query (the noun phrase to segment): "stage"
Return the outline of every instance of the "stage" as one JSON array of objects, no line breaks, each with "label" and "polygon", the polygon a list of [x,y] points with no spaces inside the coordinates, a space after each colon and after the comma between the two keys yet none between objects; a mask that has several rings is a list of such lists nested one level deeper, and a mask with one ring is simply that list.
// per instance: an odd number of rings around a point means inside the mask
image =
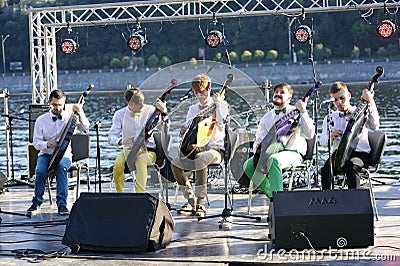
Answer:
[{"label": "stage", "polygon": [[[268,215],[269,201],[264,194],[253,194],[250,212],[248,215],[248,194],[234,194],[233,214],[256,216],[261,217],[261,221],[246,218],[228,217],[228,222],[219,228],[220,217],[198,221],[197,218],[186,213],[179,214],[173,209],[171,213],[175,223],[175,227],[171,242],[165,249],[138,254],[131,254],[92,252],[71,253],[70,249],[61,243],[66,227],[66,216],[58,216],[56,207],[51,205],[46,200],[39,212],[30,217],[0,213],[2,221],[0,228],[0,265],[18,265],[36,262],[45,265],[81,264],[86,265],[117,265],[121,264],[140,265],[226,265],[252,265],[276,263],[337,264],[337,265],[361,263],[365,265],[398,265],[400,261],[400,185],[398,181],[387,179],[388,185],[375,184],[374,189],[379,215],[379,221],[374,220],[375,245],[367,248],[355,249],[336,249],[318,250],[314,252],[310,249],[306,252],[291,250],[271,250],[272,246],[269,237]],[[9,186],[0,196],[0,207],[3,212],[24,213],[30,205],[33,189],[27,186]],[[213,183],[209,190],[209,204],[207,215],[221,214],[224,207],[224,195],[223,186]],[[75,200],[75,191],[70,189],[68,207],[70,210]],[[169,188],[169,200],[174,208],[174,187]],[[103,194],[112,190],[109,182],[102,184]],[[180,207],[184,202],[180,190],[175,204]],[[87,184],[81,184],[80,188],[83,192],[87,191]],[[132,184],[127,183],[127,192],[132,192]],[[116,230],[110,222],[108,230]],[[148,188],[156,190],[156,186]],[[45,199],[49,198],[45,193]]]}]

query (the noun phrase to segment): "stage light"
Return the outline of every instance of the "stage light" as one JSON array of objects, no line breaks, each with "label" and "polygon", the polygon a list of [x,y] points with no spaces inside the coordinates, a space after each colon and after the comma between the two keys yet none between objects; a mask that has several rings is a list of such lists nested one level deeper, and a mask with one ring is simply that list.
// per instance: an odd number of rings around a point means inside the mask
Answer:
[{"label": "stage light", "polygon": [[217,30],[213,30],[209,32],[206,37],[205,40],[206,43],[209,47],[214,48],[218,47],[223,40],[224,38],[223,34],[219,31]]},{"label": "stage light", "polygon": [[304,43],[311,39],[311,35],[312,33],[310,28],[308,26],[304,25],[301,25],[295,30],[294,35],[295,39],[300,43]]},{"label": "stage light", "polygon": [[146,38],[142,36],[142,35],[138,33],[134,33],[128,40],[127,43],[128,47],[132,50],[136,52],[140,50],[147,42]]},{"label": "stage light", "polygon": [[60,46],[60,50],[65,54],[70,54],[74,53],[79,46],[73,39],[64,39],[61,44]]},{"label": "stage light", "polygon": [[388,38],[392,36],[396,30],[396,26],[392,21],[388,20],[383,20],[376,28],[378,35],[384,38]]}]

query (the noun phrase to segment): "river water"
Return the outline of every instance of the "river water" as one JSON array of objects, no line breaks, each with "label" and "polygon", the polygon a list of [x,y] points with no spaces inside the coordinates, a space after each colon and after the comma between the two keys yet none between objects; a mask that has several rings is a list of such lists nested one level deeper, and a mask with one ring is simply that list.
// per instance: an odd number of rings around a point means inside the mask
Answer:
[{"label": "river water", "polygon": [[[400,85],[378,85],[375,89],[375,98],[381,118],[381,125],[380,130],[387,134],[387,143],[378,174],[383,177],[395,177],[400,175],[400,117],[399,104]],[[108,131],[111,125],[112,115],[109,110],[121,108],[125,105],[123,98],[122,91],[94,92],[86,97],[84,110],[92,125],[97,121],[103,119],[98,134],[99,140],[102,176],[110,176],[109,168],[120,149],[109,146],[107,142]],[[228,89],[225,98],[230,105],[232,117],[230,128],[244,135],[254,133],[256,128],[256,124],[266,111],[263,107],[266,102],[266,97],[256,85],[251,85]],[[31,100],[30,96],[11,95],[8,99],[9,113],[13,114],[12,125],[12,142],[14,173],[15,178],[27,173],[27,149],[29,130],[27,119],[29,118],[27,113],[20,113],[24,110],[28,110]],[[192,98],[184,101],[180,100],[190,88],[187,82],[181,85],[168,96],[167,107],[172,113],[170,117],[170,129],[173,139],[170,155],[175,156],[180,140],[178,132],[184,121],[188,106],[196,100]],[[92,176],[97,176],[96,171],[96,147],[96,130],[92,126],[90,130],[91,142],[91,156],[89,160],[90,172]],[[7,174],[7,163],[5,135],[5,129],[0,132],[0,172]],[[162,88],[150,91],[143,86],[146,102],[151,104],[163,92]],[[360,101],[361,87],[349,86],[352,93],[352,104],[357,105]],[[322,120],[327,111],[325,106],[318,105],[317,120],[319,132],[321,132]],[[319,147],[318,159],[320,167],[327,158],[327,148]],[[328,85],[324,85],[319,91],[318,102],[328,98]],[[294,100],[300,98],[307,92],[308,88],[295,88]],[[67,99],[67,103],[75,103],[80,96],[76,94],[70,94]],[[312,107],[314,103],[314,97],[308,103],[310,116],[312,114]],[[0,126],[4,125],[4,115],[0,119]],[[0,105],[3,106],[4,98],[0,99]],[[219,85],[215,85],[213,89],[218,89]],[[267,90],[267,95],[272,93]]]}]

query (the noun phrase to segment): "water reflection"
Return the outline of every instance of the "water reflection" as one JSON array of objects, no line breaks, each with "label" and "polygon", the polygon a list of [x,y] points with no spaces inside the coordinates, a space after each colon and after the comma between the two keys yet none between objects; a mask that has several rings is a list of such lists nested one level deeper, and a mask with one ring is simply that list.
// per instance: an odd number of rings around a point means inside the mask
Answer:
[{"label": "water reflection", "polygon": [[[387,133],[387,144],[380,168],[379,174],[383,176],[392,176],[400,174],[400,146],[399,129],[400,124],[398,102],[398,96],[400,92],[400,86],[383,87],[379,85],[375,89],[375,98],[381,118],[381,130]],[[235,121],[231,121],[230,126],[232,130],[252,131],[256,129],[256,123],[266,111],[259,108],[251,108],[257,105],[265,105],[265,98],[259,88],[254,88],[227,90],[226,99],[230,105],[232,114],[244,113],[244,115],[235,115]],[[17,116],[12,122],[12,131],[15,177],[25,173],[27,164],[26,151],[29,130],[27,120],[29,114],[20,114],[20,110],[28,110],[31,99],[27,97],[14,97],[9,97],[9,112]],[[122,91],[105,94],[90,94],[86,99],[84,109],[92,125],[113,108],[119,108],[125,106]],[[102,175],[110,175],[109,169],[120,149],[108,146],[107,139],[108,130],[111,125],[111,115],[102,121],[99,133],[101,156]],[[179,130],[184,121],[188,106],[196,100],[190,99],[183,103],[179,109],[171,115],[171,130],[173,138],[172,153],[176,152],[180,139],[178,135]],[[7,166],[4,128],[0,135],[0,171],[6,173]],[[91,171],[93,175],[96,167],[96,130],[92,127],[90,131],[91,139],[91,157],[90,161]],[[187,88],[183,88],[172,93],[169,97],[167,104],[168,109],[172,110],[180,101]],[[359,103],[362,87],[350,87],[352,94],[352,102],[355,106]],[[163,92],[160,91],[145,91],[146,102],[151,103]],[[326,107],[319,107],[317,116],[319,132],[321,132],[322,120],[326,113]],[[296,88],[293,99],[301,98],[307,92],[308,88]],[[320,101],[329,97],[328,92],[328,86],[323,86],[319,92]],[[319,161],[321,165],[327,158],[326,148],[319,148]],[[77,101],[80,96],[69,96],[67,102],[72,103]],[[0,126],[4,126],[4,117],[0,117]],[[3,105],[3,99],[0,99],[0,105]],[[21,117],[26,120],[16,119]],[[311,99],[309,106],[313,103]]]}]

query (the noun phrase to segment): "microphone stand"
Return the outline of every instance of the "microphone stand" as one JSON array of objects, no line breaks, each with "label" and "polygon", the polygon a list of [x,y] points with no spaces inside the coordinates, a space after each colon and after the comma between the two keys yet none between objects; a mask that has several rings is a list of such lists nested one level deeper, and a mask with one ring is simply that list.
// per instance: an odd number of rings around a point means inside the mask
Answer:
[{"label": "microphone stand", "polygon": [[29,119],[23,118],[8,114],[4,115],[4,117],[6,117],[8,121],[6,128],[7,131],[8,129],[9,135],[10,147],[11,167],[11,180],[6,181],[6,182],[5,186],[22,185],[28,185],[32,187],[34,186],[30,184],[25,182],[23,182],[15,179],[14,161],[13,146],[13,142],[12,123],[12,119],[24,120],[25,121],[30,121]]},{"label": "microphone stand", "polygon": [[328,105],[327,113],[328,111],[327,118],[327,122],[328,142],[328,152],[329,160],[328,158],[329,164],[329,185],[332,190],[334,187],[334,182],[332,158],[332,149],[331,136],[332,132],[331,131],[331,127],[333,126],[333,122],[331,114],[331,111],[333,104],[331,101]]},{"label": "microphone stand", "polygon": [[[314,87],[317,83],[316,73],[313,54],[313,37],[312,34],[309,40],[309,52],[308,59],[311,64],[313,73],[313,77]],[[318,90],[317,90],[314,95],[313,108],[312,107],[313,113],[313,118],[315,126],[315,130],[314,135],[315,133],[315,138],[318,139],[318,127],[317,129],[318,121],[318,117],[317,113],[318,109],[317,106],[318,106],[317,102],[318,98]],[[314,162],[315,172],[315,179],[314,183],[317,187],[319,183],[318,180],[318,169],[319,165],[318,160],[318,145],[316,140],[314,147],[315,153],[316,154]],[[311,30],[313,34],[313,19],[311,19],[312,28]]]},{"label": "microphone stand", "polygon": [[229,193],[228,186],[228,162],[231,156],[232,149],[229,137],[229,121],[230,117],[229,116],[224,120],[225,128],[225,132],[224,145],[225,149],[224,158],[224,208],[221,214],[206,216],[202,217],[198,217],[198,221],[205,219],[213,218],[218,217],[222,217],[222,219],[219,223],[219,228],[221,229],[224,223],[228,222],[227,217],[235,217],[253,219],[260,221],[262,217],[252,217],[252,216],[232,214],[233,208],[233,197],[230,201],[231,208],[228,208]]},{"label": "microphone stand", "polygon": [[[101,118],[94,123],[93,128],[97,129],[96,130],[96,164],[97,174],[99,182],[99,193],[102,193],[101,184],[102,186],[101,166],[101,162],[100,158],[101,154],[100,147],[99,135],[99,131],[101,127],[101,124],[102,120],[103,120],[113,113],[114,112],[111,108],[111,110],[107,111]],[[95,192],[97,191],[97,187],[95,182]]]}]

